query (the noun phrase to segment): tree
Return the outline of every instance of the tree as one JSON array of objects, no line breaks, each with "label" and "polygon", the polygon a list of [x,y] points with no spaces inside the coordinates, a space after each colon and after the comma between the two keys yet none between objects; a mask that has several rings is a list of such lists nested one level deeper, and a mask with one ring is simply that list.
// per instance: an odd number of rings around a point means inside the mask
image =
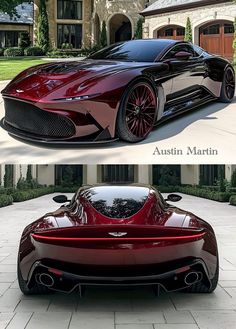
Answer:
[{"label": "tree", "polygon": [[46,0],[40,0],[39,9],[38,21],[37,34],[37,42],[38,46],[42,48],[45,53],[49,50],[49,30],[48,17],[46,7]]},{"label": "tree", "polygon": [[137,25],[135,35],[135,39],[142,39],[143,35],[143,25],[144,19],[141,17],[140,17],[137,22]]},{"label": "tree", "polygon": [[184,41],[191,42],[192,42],[192,28],[190,19],[188,16],[186,24],[185,33]]},{"label": "tree", "polygon": [[25,31],[20,34],[20,38],[19,47],[23,49],[24,49],[30,46],[30,42],[31,44],[29,33],[26,31]]},{"label": "tree", "polygon": [[5,165],[5,169],[4,182],[4,187],[7,188],[12,187],[13,185],[13,165]]},{"label": "tree", "polygon": [[108,46],[107,45],[107,33],[106,24],[104,20],[102,23],[102,28],[100,38],[100,43],[102,47]]},{"label": "tree", "polygon": [[32,166],[30,165],[27,166],[26,181],[30,183],[31,183],[32,179],[33,179],[32,176]]},{"label": "tree", "polygon": [[234,25],[234,34],[233,47],[234,51],[233,60],[233,64],[236,65],[236,18],[235,16]]},{"label": "tree", "polygon": [[236,170],[234,170],[231,177],[231,185],[232,187],[236,187]]},{"label": "tree", "polygon": [[6,13],[10,15],[11,17],[15,14],[16,16],[16,11],[15,7],[23,2],[23,0],[1,0],[0,3],[0,12]]}]

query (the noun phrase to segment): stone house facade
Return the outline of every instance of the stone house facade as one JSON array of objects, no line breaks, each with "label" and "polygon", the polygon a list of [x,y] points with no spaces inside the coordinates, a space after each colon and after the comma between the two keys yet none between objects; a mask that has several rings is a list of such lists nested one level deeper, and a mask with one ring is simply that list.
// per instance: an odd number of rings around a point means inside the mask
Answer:
[{"label": "stone house facade", "polygon": [[145,19],[144,28],[144,38],[156,38],[160,37],[178,39],[180,40],[184,38],[184,31],[188,17],[190,18],[193,34],[193,42],[211,52],[217,54],[227,57],[231,59],[233,54],[232,44],[234,28],[233,23],[236,16],[236,4],[231,1],[199,0],[169,0],[171,1],[157,0],[141,12]]},{"label": "stone house facade", "polygon": [[[224,176],[230,182],[233,171],[236,170],[236,165],[227,165],[223,166],[215,165],[70,165],[73,172],[73,181],[77,184],[116,183],[122,183],[120,182],[163,185],[162,178],[168,176],[173,182],[173,176],[179,183],[189,185],[198,185],[202,181],[204,185],[214,185],[219,178],[219,172],[223,168]],[[46,185],[60,185],[63,179],[63,176],[68,165],[31,165],[32,177],[37,180],[39,184]],[[27,165],[12,165],[12,174],[13,184],[15,187],[20,177],[26,177],[27,169]],[[4,177],[6,165],[0,165],[0,186],[4,184]]]},{"label": "stone house facade", "polygon": [[17,14],[12,17],[5,13],[0,13],[0,48],[14,47],[18,46],[21,32],[28,32],[32,40],[33,36],[33,6],[26,2],[24,2],[16,7]]}]

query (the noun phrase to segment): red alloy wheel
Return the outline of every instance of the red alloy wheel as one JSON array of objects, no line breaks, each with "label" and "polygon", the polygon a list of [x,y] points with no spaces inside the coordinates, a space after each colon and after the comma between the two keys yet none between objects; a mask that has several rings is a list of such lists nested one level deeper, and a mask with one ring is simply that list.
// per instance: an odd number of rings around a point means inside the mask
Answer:
[{"label": "red alloy wheel", "polygon": [[232,69],[233,68],[228,68],[226,72],[225,73],[225,92],[229,100],[230,98],[230,100],[234,97],[235,89],[235,78],[234,73]]},{"label": "red alloy wheel", "polygon": [[155,93],[153,89],[149,84],[144,82],[141,82],[134,85],[131,89],[127,96],[125,106],[125,115],[126,125],[130,133],[136,137],[142,139],[146,137],[149,134],[153,127],[155,122],[156,114],[157,101]]}]

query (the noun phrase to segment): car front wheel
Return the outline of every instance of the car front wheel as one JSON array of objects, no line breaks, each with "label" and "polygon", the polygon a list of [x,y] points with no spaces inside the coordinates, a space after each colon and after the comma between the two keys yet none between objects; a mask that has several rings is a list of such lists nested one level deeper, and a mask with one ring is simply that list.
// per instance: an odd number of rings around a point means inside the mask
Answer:
[{"label": "car front wheel", "polygon": [[122,140],[133,143],[138,142],[146,138],[151,131],[155,123],[156,118],[157,106],[157,98],[156,93],[153,87],[147,81],[143,80],[139,80],[134,82],[129,85],[122,98],[120,106],[118,113],[117,122],[117,134]]}]

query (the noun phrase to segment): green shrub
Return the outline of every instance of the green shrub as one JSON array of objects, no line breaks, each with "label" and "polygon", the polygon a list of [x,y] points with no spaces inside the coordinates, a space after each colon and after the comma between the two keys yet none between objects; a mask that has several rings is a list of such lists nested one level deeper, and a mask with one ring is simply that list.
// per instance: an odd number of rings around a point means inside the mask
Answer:
[{"label": "green shrub", "polygon": [[59,49],[55,48],[53,49],[47,53],[47,57],[52,58],[61,58],[78,57],[83,56],[82,51],[83,50],[77,50],[63,49]]},{"label": "green shrub", "polygon": [[8,195],[12,194],[15,190],[13,187],[5,188],[1,186],[0,187],[0,195],[3,194]]},{"label": "green shrub", "polygon": [[135,39],[142,39],[143,37],[143,28],[144,18],[142,17],[138,19],[136,29],[135,35]]},{"label": "green shrub", "polygon": [[179,192],[185,194],[212,200],[220,202],[228,202],[232,193],[228,192],[222,192],[216,191],[206,188],[202,188],[190,186],[158,186],[157,189],[162,193],[168,193]]},{"label": "green shrub", "polygon": [[228,202],[231,195],[231,193],[227,192],[212,191],[212,190],[195,187],[184,187],[180,186],[179,188],[179,192],[187,194],[192,195],[199,197],[208,199],[221,202]]},{"label": "green shrub", "polygon": [[236,188],[236,170],[234,170],[231,177],[231,187],[235,188],[234,187]]},{"label": "green shrub", "polygon": [[0,207],[4,207],[12,204],[13,203],[13,199],[11,195],[3,194],[1,194],[0,197]]},{"label": "green shrub", "polygon": [[4,48],[0,48],[0,56],[3,56],[4,55],[4,51],[5,49]]},{"label": "green shrub", "polygon": [[107,32],[106,23],[104,20],[102,23],[102,28],[100,36],[100,43],[102,47],[106,47],[107,45]]},{"label": "green shrub", "polygon": [[49,27],[47,9],[46,0],[41,0],[39,3],[39,9],[37,27],[37,45],[42,48],[45,53],[48,51],[49,47]]},{"label": "green shrub", "polygon": [[24,54],[24,52],[22,48],[18,47],[9,47],[11,48],[6,48],[4,51],[4,56],[7,57],[12,57],[23,56]]},{"label": "green shrub", "polygon": [[189,17],[187,17],[186,27],[185,30],[185,34],[184,41],[191,42],[192,42],[193,37],[192,36],[192,27],[191,22]]},{"label": "green shrub", "polygon": [[161,186],[156,186],[157,189],[162,193],[169,193],[178,192],[179,190],[179,186],[163,186],[159,185]]},{"label": "green shrub", "polygon": [[230,205],[236,206],[236,195],[233,195],[231,196],[229,201]]},{"label": "green shrub", "polygon": [[62,43],[61,48],[62,49],[71,49],[69,50],[73,49],[73,45],[69,43]]},{"label": "green shrub", "polygon": [[68,187],[62,186],[54,186],[54,192],[59,193],[75,193],[79,188],[79,186],[72,186]]},{"label": "green shrub", "polygon": [[21,191],[15,191],[12,196],[14,202],[19,202],[24,201],[42,196],[42,195],[49,194],[54,192],[54,188],[52,187],[43,187],[45,188],[40,188],[36,189]]},{"label": "green shrub", "polygon": [[43,56],[44,54],[44,52],[42,48],[37,46],[31,46],[33,47],[29,47],[25,49],[24,50],[24,55],[27,56]]},{"label": "green shrub", "polygon": [[236,18],[235,16],[234,23],[234,32],[233,47],[234,51],[233,60],[233,65],[236,65]]}]

